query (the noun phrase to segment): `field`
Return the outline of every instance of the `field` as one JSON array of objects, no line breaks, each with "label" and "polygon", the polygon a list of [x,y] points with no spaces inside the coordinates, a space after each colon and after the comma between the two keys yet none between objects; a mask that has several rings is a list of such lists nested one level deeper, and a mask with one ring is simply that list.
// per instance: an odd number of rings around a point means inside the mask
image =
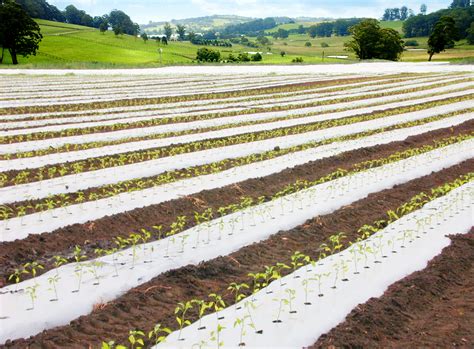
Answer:
[{"label": "field", "polygon": [[[159,67],[164,65],[195,64],[196,52],[199,47],[188,42],[171,42],[167,45],[158,45],[153,39],[144,44],[142,39],[125,35],[117,37],[111,32],[101,33],[96,29],[80,26],[41,20],[37,20],[40,25],[43,38],[37,55],[26,58],[19,57],[20,67],[25,68],[129,68]],[[276,40],[269,36],[273,44],[270,49],[264,48],[257,49],[239,45],[235,45],[231,48],[219,48],[223,59],[232,53],[236,56],[242,52],[254,52],[259,51],[263,53],[263,61],[249,64],[295,64],[291,61],[298,57],[303,58],[303,63],[353,63],[357,61],[354,55],[344,50],[344,43],[350,38],[346,37],[315,38],[311,39],[307,34],[291,34],[288,39]],[[439,61],[466,62],[474,60],[474,45],[468,45],[465,40],[456,44],[455,48],[434,56],[432,60]],[[407,51],[403,54],[402,61],[427,61],[426,46],[427,38],[413,38],[421,44],[414,50]],[[401,22],[381,22],[383,26],[390,27],[401,31]],[[13,68],[10,57],[6,53],[5,64],[1,64],[0,68]],[[293,26],[297,27],[300,23],[281,25],[288,29]],[[348,56],[348,59],[331,58],[331,56]],[[161,59],[158,52],[159,47],[163,50]],[[321,47],[321,43],[327,43],[329,47]],[[306,42],[310,42],[312,47],[305,47]],[[287,54],[283,57],[279,54],[283,51]],[[312,24],[304,21],[305,26]]]},{"label": "field", "polygon": [[7,348],[115,348],[119,343],[127,348],[320,347],[441,347],[474,345],[474,316],[468,295],[474,284],[473,221],[474,195],[474,74],[469,66],[376,64],[363,65],[287,67],[285,72],[240,71],[207,66],[208,74],[176,67],[174,75],[161,70],[102,71],[103,76],[77,71],[2,75],[0,86],[0,346]]}]

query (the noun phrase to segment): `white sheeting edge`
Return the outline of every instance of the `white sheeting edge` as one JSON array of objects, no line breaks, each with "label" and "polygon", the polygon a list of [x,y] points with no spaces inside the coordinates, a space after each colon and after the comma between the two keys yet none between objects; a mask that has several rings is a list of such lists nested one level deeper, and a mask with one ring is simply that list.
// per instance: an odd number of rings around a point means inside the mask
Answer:
[{"label": "white sheeting edge", "polygon": [[[118,297],[132,288],[144,283],[166,271],[229,254],[245,246],[265,239],[281,230],[286,230],[301,224],[315,216],[329,213],[343,206],[363,198],[368,195],[457,164],[467,159],[474,148],[474,141],[465,141],[394,163],[312,187],[295,194],[288,195],[285,200],[280,200],[287,206],[283,211],[277,201],[262,204],[255,208],[247,209],[243,221],[243,230],[237,229],[233,235],[229,219],[243,217],[240,212],[225,216],[222,236],[220,239],[218,221],[210,230],[210,239],[204,231],[198,235],[195,227],[163,240],[146,244],[153,257],[149,263],[144,263],[144,258],[151,259],[143,254],[141,259],[136,259],[133,267],[130,261],[129,250],[118,257],[128,262],[121,266],[117,277],[113,277],[115,269],[110,256],[104,257],[99,260],[105,264],[98,271],[103,280],[95,285],[96,280],[92,273],[84,272],[79,292],[74,293],[79,284],[75,272],[77,265],[71,264],[60,267],[58,271],[61,278],[57,285],[59,301],[55,302],[49,301],[53,295],[49,290],[48,278],[57,274],[54,269],[32,280],[27,280],[16,286],[2,287],[0,296],[2,316],[9,318],[1,320],[0,344],[6,340],[33,335],[45,329],[66,324],[79,316],[88,314],[97,302],[108,302]],[[23,292],[8,293],[18,288],[24,289],[39,283],[38,296],[33,310],[26,310],[32,305],[28,301],[28,295]],[[276,217],[262,221],[257,217],[253,223],[252,214],[260,210],[269,211],[269,216]],[[184,236],[189,236],[189,243],[182,248],[180,240]],[[166,246],[171,239],[172,248],[167,250]],[[302,200],[301,210],[298,204]],[[328,197],[322,201],[320,197]]]},{"label": "white sheeting edge", "polygon": [[[384,247],[386,258],[377,257],[378,263],[374,263],[374,256],[369,256],[369,269],[363,268],[365,257],[361,257],[357,271],[361,274],[355,274],[354,255],[351,248],[321,260],[322,265],[303,267],[281,279],[273,282],[250,298],[245,299],[219,313],[219,324],[225,328],[220,335],[223,346],[237,348],[240,342],[240,326],[234,327],[235,320],[248,315],[245,304],[252,301],[256,309],[249,309],[257,330],[263,330],[261,335],[249,326],[250,318],[246,319],[244,326],[246,334],[243,338],[246,347],[257,348],[302,348],[314,344],[320,336],[344,321],[346,316],[359,304],[367,302],[371,297],[380,297],[390,285],[417,271],[424,269],[429,261],[441,253],[442,249],[450,245],[451,241],[445,234],[454,234],[467,233],[474,224],[473,205],[474,182],[470,182],[440,198],[428,203],[422,208],[394,222],[365,241],[357,243],[356,246],[370,246],[377,251],[380,241],[384,244],[395,238],[396,254],[392,253],[388,246]],[[153,349],[166,348],[216,347],[215,341],[211,341],[210,331],[215,331],[218,324],[216,314],[210,314],[202,319],[201,325],[197,322],[183,329],[180,341],[178,331],[172,333],[163,344],[154,346]],[[275,323],[281,298],[289,299],[287,290],[295,290],[291,315],[288,306],[284,306],[280,318],[281,323]],[[340,275],[337,280],[336,289],[332,289],[336,274],[335,265],[344,261],[350,267],[346,274],[348,281],[343,282]],[[396,239],[403,239],[404,232],[408,229],[414,230],[419,237],[405,243],[406,248],[400,248],[401,242]],[[321,290],[325,296],[319,297],[318,282],[310,279],[329,272],[330,276],[323,279]],[[415,221],[424,218],[431,222],[424,232],[420,231]],[[309,280],[308,302],[312,304],[306,305],[304,280]],[[455,206],[451,214],[445,207]],[[205,326],[206,330],[198,330],[199,326]]]},{"label": "white sheeting edge", "polygon": [[0,241],[11,241],[25,238],[31,234],[39,234],[45,232],[51,232],[59,228],[78,223],[85,223],[85,222],[147,206],[160,203],[202,191],[221,187],[248,179],[266,176],[302,164],[338,154],[345,151],[403,140],[410,136],[455,125],[472,118],[474,114],[442,120],[424,125],[386,132],[357,140],[342,142],[338,142],[320,147],[286,155],[278,158],[242,166],[214,174],[192,178],[165,185],[130,193],[125,193],[93,202],[71,205],[66,208],[59,208],[47,212],[31,214],[20,218],[14,218],[0,222]]}]

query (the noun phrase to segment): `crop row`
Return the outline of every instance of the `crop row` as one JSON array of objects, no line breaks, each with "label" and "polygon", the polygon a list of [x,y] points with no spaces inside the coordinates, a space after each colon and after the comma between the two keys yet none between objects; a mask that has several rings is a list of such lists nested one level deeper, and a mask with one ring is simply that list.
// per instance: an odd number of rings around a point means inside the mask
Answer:
[{"label": "crop row", "polygon": [[[35,169],[5,172],[0,174],[0,187],[16,185],[60,177],[103,169],[139,163],[152,160],[211,149],[272,139],[274,138],[300,134],[379,119],[403,113],[417,111],[437,105],[445,105],[464,100],[469,97],[443,100],[435,103],[427,103],[376,113],[366,114],[338,119],[334,119],[294,126],[227,137],[174,145],[134,152],[93,158],[56,165],[43,166]],[[460,110],[449,114],[450,116],[468,112],[473,108],[465,110]]]},{"label": "crop row", "polygon": [[[50,289],[47,293],[45,290],[41,291],[42,297],[49,297],[47,299],[52,295],[53,303],[44,302],[41,298],[39,303],[47,306],[51,308],[57,308],[58,303],[55,306],[54,302],[59,300],[58,297],[58,290],[61,290],[60,294],[68,298],[75,297],[73,298],[80,297],[80,294],[85,292],[91,295],[95,292],[90,293],[86,291],[91,287],[84,288],[85,284],[81,287],[82,283],[87,281],[87,284],[91,283],[92,290],[96,288],[96,291],[101,288],[105,287],[109,284],[106,279],[102,276],[105,268],[114,267],[112,268],[118,267],[117,272],[124,274],[128,274],[130,270],[135,271],[138,266],[139,260],[144,260],[145,264],[154,262],[152,261],[157,259],[156,254],[164,254],[168,253],[164,250],[166,245],[161,246],[161,248],[156,250],[144,247],[139,245],[142,241],[140,236],[131,236],[130,239],[128,252],[124,254],[127,256],[130,252],[130,256],[127,259],[127,264],[123,265],[121,262],[119,266],[118,263],[124,259],[115,252],[107,257],[102,257],[102,260],[106,260],[109,262],[105,263],[98,263],[101,260],[89,262],[83,262],[82,253],[78,248],[74,255],[76,262],[76,273],[70,276],[72,278],[76,278],[76,282],[71,284],[69,280],[69,276],[64,274],[64,270],[61,271],[60,274],[56,271],[49,273],[48,282]],[[24,268],[12,274],[12,279],[21,278],[24,272],[32,274],[35,274],[32,281],[24,285],[22,283],[18,285],[24,290],[19,293],[15,293],[10,297],[19,298],[20,303],[17,301],[16,305],[22,303],[30,309],[26,313],[31,319],[26,320],[29,322],[33,321],[37,314],[43,307],[37,308],[37,297],[40,293],[39,284],[36,276],[41,269],[41,265],[35,262],[32,262],[27,264]],[[300,205],[306,205],[306,201],[302,201],[303,196],[295,196],[293,203],[289,206],[285,206],[284,210],[289,214],[293,214],[293,210],[297,211],[302,209]],[[188,242],[184,239],[176,238],[172,243],[175,250],[179,252],[181,246],[188,245],[186,246],[194,245],[194,243]],[[249,223],[252,227],[252,216],[254,216],[253,220],[260,219],[259,217],[264,218],[265,212],[261,212],[254,210],[250,212],[250,216],[246,218],[248,226]],[[76,289],[74,289],[72,294],[66,294],[63,286],[61,286],[64,282],[69,283],[69,288],[75,288],[74,284],[79,285]],[[207,234],[206,230],[208,229],[206,221],[203,222],[201,234],[205,236]],[[349,183],[345,185],[342,181],[340,184],[343,192],[347,192]],[[399,214],[407,213],[407,206],[403,206],[400,212],[393,212]],[[14,315],[12,314],[11,322],[18,320],[18,314]],[[339,192],[337,189],[334,193],[331,189],[330,194],[338,196]],[[112,259],[118,256],[121,260],[116,260],[111,262],[107,259]],[[65,260],[57,259],[59,265],[65,263]],[[433,193],[434,196],[443,192],[438,190]],[[352,181],[352,185],[358,185],[354,176],[354,181]],[[314,195],[310,201],[319,200]],[[98,251],[99,255],[103,255],[105,251]],[[386,176],[382,176],[381,181],[386,180]],[[47,318],[48,321],[52,320],[54,324],[54,318]],[[178,224],[174,229],[179,229],[180,225]],[[278,214],[279,210],[278,208],[274,214]],[[113,279],[109,280],[112,282],[118,282]],[[279,205],[277,200],[274,205]],[[56,285],[60,286],[57,290],[55,286]],[[419,201],[423,203],[427,201],[423,200]],[[392,172],[391,176],[397,175]],[[47,283],[41,282],[42,286]],[[28,298],[31,305],[28,305]],[[388,216],[393,218],[393,214]],[[223,231],[220,232],[222,238]],[[216,234],[213,238],[218,238]],[[120,239],[118,243],[123,243]],[[24,315],[19,314],[20,318]],[[231,239],[230,237],[226,237],[226,239]],[[230,233],[229,229],[225,230]],[[207,238],[203,238],[204,242]],[[326,253],[323,248],[323,253]],[[470,174],[469,180],[472,176]],[[240,225],[239,221],[236,222]],[[52,317],[53,313],[50,314]]]},{"label": "crop row", "polygon": [[[224,99],[198,101],[185,103],[172,103],[156,105],[147,105],[142,107],[124,108],[114,108],[97,111],[89,111],[73,114],[63,114],[59,113],[45,114],[39,114],[11,115],[0,120],[5,126],[16,121],[36,121],[38,125],[40,122],[52,124],[70,123],[76,121],[94,121],[129,118],[135,116],[152,115],[157,112],[178,114],[180,112],[186,112],[216,109],[223,109],[233,106],[237,106],[241,107],[279,101],[291,101],[309,99],[313,96],[322,96],[333,95],[365,91],[369,92],[381,87],[381,81],[373,81],[340,85],[336,87],[330,87],[311,89],[292,93],[263,95]],[[440,81],[440,77],[427,77],[414,80],[407,81],[407,78],[391,79],[384,79],[383,84],[384,88],[400,86],[402,84],[409,86],[437,80]]]},{"label": "crop row", "polygon": [[[169,97],[155,98],[140,98],[136,99],[89,103],[56,105],[52,106],[35,106],[12,108],[0,108],[0,115],[53,112],[83,111],[84,110],[95,110],[108,108],[138,106],[153,104],[169,103],[222,98],[227,98],[267,94],[291,92],[305,90],[311,87],[315,88],[320,87],[332,86],[337,83],[341,84],[346,83],[354,82],[371,81],[377,78],[371,77],[356,77],[347,79],[345,78],[322,81],[317,81],[312,83],[302,84],[291,84],[259,89],[243,89],[229,92],[211,93],[203,93],[191,95],[185,95]],[[379,77],[380,80],[384,77]]]},{"label": "crop row", "polygon": [[[264,108],[251,108],[237,111],[206,114],[171,117],[162,117],[140,121],[132,122],[123,124],[121,123],[110,125],[98,126],[83,128],[72,128],[59,131],[43,132],[5,136],[0,137],[0,144],[5,144],[46,139],[79,135],[87,135],[93,133],[102,133],[128,129],[149,127],[173,123],[179,123],[220,118],[241,115],[286,111],[297,109],[310,108],[339,103],[346,103],[365,99],[364,95],[341,98],[292,105],[286,104]],[[434,89],[459,84],[460,91],[464,91],[470,86],[470,82],[474,81],[473,79],[464,79],[459,81],[446,83],[438,83],[422,87],[395,91],[388,94],[389,96],[404,95],[417,92],[425,92],[427,88]],[[373,98],[382,98],[387,97],[387,93],[377,93],[370,96]],[[461,83],[468,83],[462,87]]]}]

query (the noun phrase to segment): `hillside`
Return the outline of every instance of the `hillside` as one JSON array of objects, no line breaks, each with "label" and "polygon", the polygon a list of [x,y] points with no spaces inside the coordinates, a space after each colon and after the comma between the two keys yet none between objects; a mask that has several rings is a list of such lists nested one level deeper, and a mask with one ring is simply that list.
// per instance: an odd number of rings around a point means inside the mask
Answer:
[{"label": "hillside", "polygon": [[[36,20],[40,25],[43,38],[37,55],[26,58],[20,56],[19,60],[21,68],[96,68],[119,67],[155,67],[163,65],[192,64],[196,56],[197,49],[203,47],[186,42],[171,42],[167,45],[161,45],[150,39],[147,43],[139,38],[126,35],[117,37],[110,31],[103,34],[93,28],[41,20]],[[230,54],[237,55],[242,52],[262,52],[263,62],[253,64],[291,64],[293,59],[299,57],[303,58],[303,63],[321,63],[324,54],[324,62],[354,62],[356,58],[344,50],[344,44],[350,37],[311,38],[305,34],[292,34],[285,40],[280,39],[276,40],[269,36],[273,44],[269,47],[253,48],[236,44],[230,48],[218,47],[224,60]],[[441,61],[469,61],[474,59],[474,46],[468,45],[465,40],[456,44],[455,48],[434,56],[434,60]],[[420,45],[407,51],[402,56],[402,61],[423,61],[427,60],[426,49],[427,38],[414,38]],[[402,22],[382,22],[382,25],[400,30]],[[0,68],[12,67],[9,56],[7,52],[4,61]],[[331,58],[330,56],[349,56],[348,59]],[[159,47],[163,50],[160,62]],[[321,43],[327,43],[328,47],[322,47]],[[279,55],[282,51],[286,52],[284,56]],[[311,43],[310,47],[305,46],[307,42]],[[281,26],[287,26],[295,24],[285,24]]]},{"label": "hillside", "polygon": [[[244,23],[249,21],[254,18],[231,15],[213,15],[210,16],[191,18],[176,20],[174,19],[168,22],[174,26],[179,25],[177,24],[185,25],[188,31],[199,32],[203,32],[207,31],[211,29],[217,29],[222,28],[228,25]],[[162,21],[160,22],[151,22],[147,24],[140,25],[141,29],[149,34],[158,34],[162,33],[166,21]]]}]

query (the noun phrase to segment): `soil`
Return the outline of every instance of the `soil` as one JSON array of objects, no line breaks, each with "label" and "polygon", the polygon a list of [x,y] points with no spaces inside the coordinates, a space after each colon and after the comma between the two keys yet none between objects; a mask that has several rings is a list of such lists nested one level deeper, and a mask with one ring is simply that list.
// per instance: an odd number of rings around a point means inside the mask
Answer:
[{"label": "soil", "polygon": [[469,234],[451,235],[451,244],[443,250],[441,254],[431,260],[426,268],[414,273],[390,286],[382,297],[371,299],[367,302],[358,306],[347,316],[345,320],[326,334],[322,335],[311,348],[416,348],[449,348],[453,347],[474,348],[474,227]]},{"label": "soil", "polygon": [[[311,162],[264,177],[249,180],[223,187],[205,191],[189,196],[111,216],[107,216],[97,220],[83,224],[77,224],[58,229],[49,233],[31,235],[25,239],[0,243],[0,286],[5,285],[7,278],[15,269],[28,262],[37,261],[45,266],[43,273],[55,267],[51,260],[53,256],[60,255],[72,261],[74,246],[79,245],[89,258],[95,257],[93,251],[97,248],[107,249],[113,246],[113,238],[118,236],[126,237],[134,231],[139,232],[142,227],[153,232],[153,226],[162,225],[165,232],[178,216],[193,217],[195,211],[201,212],[210,207],[215,211],[220,207],[239,202],[241,197],[247,196],[256,199],[261,196],[269,197],[297,180],[304,180],[313,181],[339,169],[350,169],[353,165],[365,161],[385,157],[393,153],[428,144],[432,144],[437,140],[462,133],[468,132],[474,128],[474,121],[472,120],[455,127],[438,130],[410,137],[403,141],[365,148],[343,153],[333,157]],[[190,217],[186,227],[194,226],[194,221]],[[152,239],[158,239],[154,235]]]},{"label": "soil", "polygon": [[[232,304],[232,296],[226,289],[231,282],[250,282],[247,275],[250,272],[260,272],[267,265],[273,265],[279,262],[290,263],[292,253],[297,250],[316,258],[317,248],[335,232],[343,232],[347,235],[346,246],[358,236],[357,229],[361,226],[384,218],[388,209],[395,209],[415,195],[445,183],[474,170],[474,159],[447,169],[428,175],[371,195],[327,215],[316,217],[293,229],[280,232],[263,241],[245,247],[227,256],[218,258],[195,265],[190,265],[161,274],[148,282],[131,290],[110,303],[97,305],[92,313],[72,321],[69,325],[47,330],[28,339],[20,339],[4,344],[9,348],[55,348],[59,347],[76,348],[99,347],[102,340],[113,340],[120,343],[126,343],[129,330],[134,329],[150,330],[156,322],[176,330],[174,310],[178,302],[194,299],[203,299],[212,292],[222,295],[228,304]],[[190,320],[197,320],[197,314],[190,312]]]}]

